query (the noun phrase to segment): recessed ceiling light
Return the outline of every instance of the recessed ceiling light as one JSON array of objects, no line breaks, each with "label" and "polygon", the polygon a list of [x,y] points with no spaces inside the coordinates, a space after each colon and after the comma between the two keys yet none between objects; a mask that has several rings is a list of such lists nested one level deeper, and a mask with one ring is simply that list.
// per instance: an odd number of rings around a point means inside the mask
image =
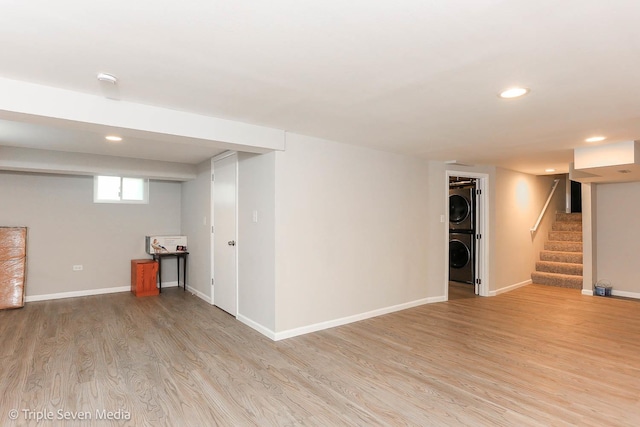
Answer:
[{"label": "recessed ceiling light", "polygon": [[529,93],[531,89],[519,87],[514,87],[503,91],[499,94],[500,97],[506,99],[510,99],[520,97]]},{"label": "recessed ceiling light", "polygon": [[112,84],[116,84],[118,79],[114,76],[110,74],[104,73],[98,73],[97,75],[97,79],[102,82],[107,82]]},{"label": "recessed ceiling light", "polygon": [[122,137],[117,136],[113,135],[110,135],[105,137],[106,140],[114,142],[118,142],[122,141]]},{"label": "recessed ceiling light", "polygon": [[557,170],[553,168],[547,168],[549,169],[545,169],[545,172],[551,173],[549,172],[554,172]]},{"label": "recessed ceiling light", "polygon": [[595,137],[590,137],[584,140],[587,142],[598,142],[602,141],[606,139],[606,137],[602,136],[593,136]]}]

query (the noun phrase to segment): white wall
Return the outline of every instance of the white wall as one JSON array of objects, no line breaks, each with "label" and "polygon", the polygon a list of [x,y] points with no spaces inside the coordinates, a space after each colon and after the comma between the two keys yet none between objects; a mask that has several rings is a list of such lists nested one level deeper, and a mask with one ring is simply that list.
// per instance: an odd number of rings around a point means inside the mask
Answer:
[{"label": "white wall", "polygon": [[640,263],[640,253],[637,248],[640,241],[640,228],[637,213],[640,209],[640,181],[630,183],[597,184],[596,189],[597,206],[596,211],[596,230],[597,277],[592,278],[595,281],[603,279],[611,282],[614,292],[630,293],[625,296],[640,297],[640,284],[638,270]]},{"label": "white wall", "polygon": [[211,161],[207,160],[196,167],[196,179],[182,183],[181,200],[181,234],[187,235],[188,263],[187,290],[194,292],[204,299],[210,301],[211,295],[211,185]]},{"label": "white wall", "polygon": [[[144,249],[144,236],[151,234],[180,234],[180,183],[172,182],[150,181],[149,205],[131,204],[93,204],[93,177],[0,172],[0,198],[3,202],[0,211],[0,226],[28,226],[26,296],[32,296],[130,286],[130,259],[149,258]],[[172,263],[163,263],[163,281],[176,281],[176,273]],[[83,264],[83,271],[72,271],[72,265]]]},{"label": "white wall", "polygon": [[531,280],[531,274],[535,269],[535,263],[539,258],[539,254],[548,238],[548,233],[554,221],[556,212],[564,212],[565,202],[565,194],[560,184],[538,230],[533,236],[529,229],[534,226],[550,192],[555,176],[536,176],[496,167],[494,207],[494,247],[492,255],[494,273],[492,290],[498,290],[523,283]]},{"label": "white wall", "polygon": [[287,134],[286,152],[276,152],[276,331],[285,331],[411,302],[422,302],[429,295],[438,291],[429,288],[437,285],[427,282],[427,262],[430,251],[437,250],[428,246],[428,189],[429,169],[427,161],[420,159],[291,134]]},{"label": "white wall", "polygon": [[[239,153],[238,214],[238,318],[261,326],[270,331],[275,331],[275,161],[276,153],[260,155]],[[257,216],[257,222],[254,222],[254,211]]]},{"label": "white wall", "polygon": [[429,285],[429,297],[445,297],[445,284],[448,279],[448,271],[444,267],[446,260],[445,246],[447,242],[444,230],[445,224],[439,219],[446,216],[449,204],[445,205],[445,183],[445,164],[442,162],[430,161],[428,164],[428,177],[425,186],[427,190],[428,199],[426,220],[428,229],[426,246],[429,248],[429,254],[426,261],[427,265],[427,281]]}]

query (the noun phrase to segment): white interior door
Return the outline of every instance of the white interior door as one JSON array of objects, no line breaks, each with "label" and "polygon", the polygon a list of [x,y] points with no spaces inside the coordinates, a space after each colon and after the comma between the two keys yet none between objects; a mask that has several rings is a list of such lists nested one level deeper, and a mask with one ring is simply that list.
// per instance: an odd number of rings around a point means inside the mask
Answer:
[{"label": "white interior door", "polygon": [[235,316],[237,315],[237,219],[237,156],[235,153],[213,160],[213,274],[212,297],[214,305]]}]

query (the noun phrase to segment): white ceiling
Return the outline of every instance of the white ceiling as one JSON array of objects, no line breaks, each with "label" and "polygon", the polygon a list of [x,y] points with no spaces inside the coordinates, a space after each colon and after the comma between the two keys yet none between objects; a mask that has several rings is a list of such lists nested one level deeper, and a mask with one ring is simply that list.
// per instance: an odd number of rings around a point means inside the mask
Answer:
[{"label": "white ceiling", "polygon": [[[636,29],[640,16],[639,0],[459,0],[415,0],[231,1],[197,0],[182,1],[150,0],[94,2],[75,0],[4,0],[0,20],[0,76],[92,94],[101,94],[101,87],[95,77],[100,70],[118,76],[118,99],[277,128],[303,134],[440,160],[453,160],[469,164],[493,164],[540,175],[548,166],[566,172],[575,147],[586,145],[582,140],[594,134],[605,134],[608,142],[640,139],[640,32]],[[0,144],[139,157],[146,152],[123,145],[116,149],[98,143],[86,144],[87,136],[64,131],[44,131],[41,126],[0,122]],[[164,160],[195,163],[210,156],[204,148],[187,153],[180,144],[163,143]],[[496,93],[515,84],[531,88],[531,93],[520,100],[502,100]]]}]

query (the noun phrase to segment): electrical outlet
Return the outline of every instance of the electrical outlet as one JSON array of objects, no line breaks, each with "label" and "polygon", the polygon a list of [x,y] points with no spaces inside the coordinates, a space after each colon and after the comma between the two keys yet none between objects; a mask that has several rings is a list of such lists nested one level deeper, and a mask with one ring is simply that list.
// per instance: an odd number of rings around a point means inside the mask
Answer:
[{"label": "electrical outlet", "polygon": [[72,269],[74,270],[72,271],[82,271],[83,269],[83,265],[73,265]]}]

